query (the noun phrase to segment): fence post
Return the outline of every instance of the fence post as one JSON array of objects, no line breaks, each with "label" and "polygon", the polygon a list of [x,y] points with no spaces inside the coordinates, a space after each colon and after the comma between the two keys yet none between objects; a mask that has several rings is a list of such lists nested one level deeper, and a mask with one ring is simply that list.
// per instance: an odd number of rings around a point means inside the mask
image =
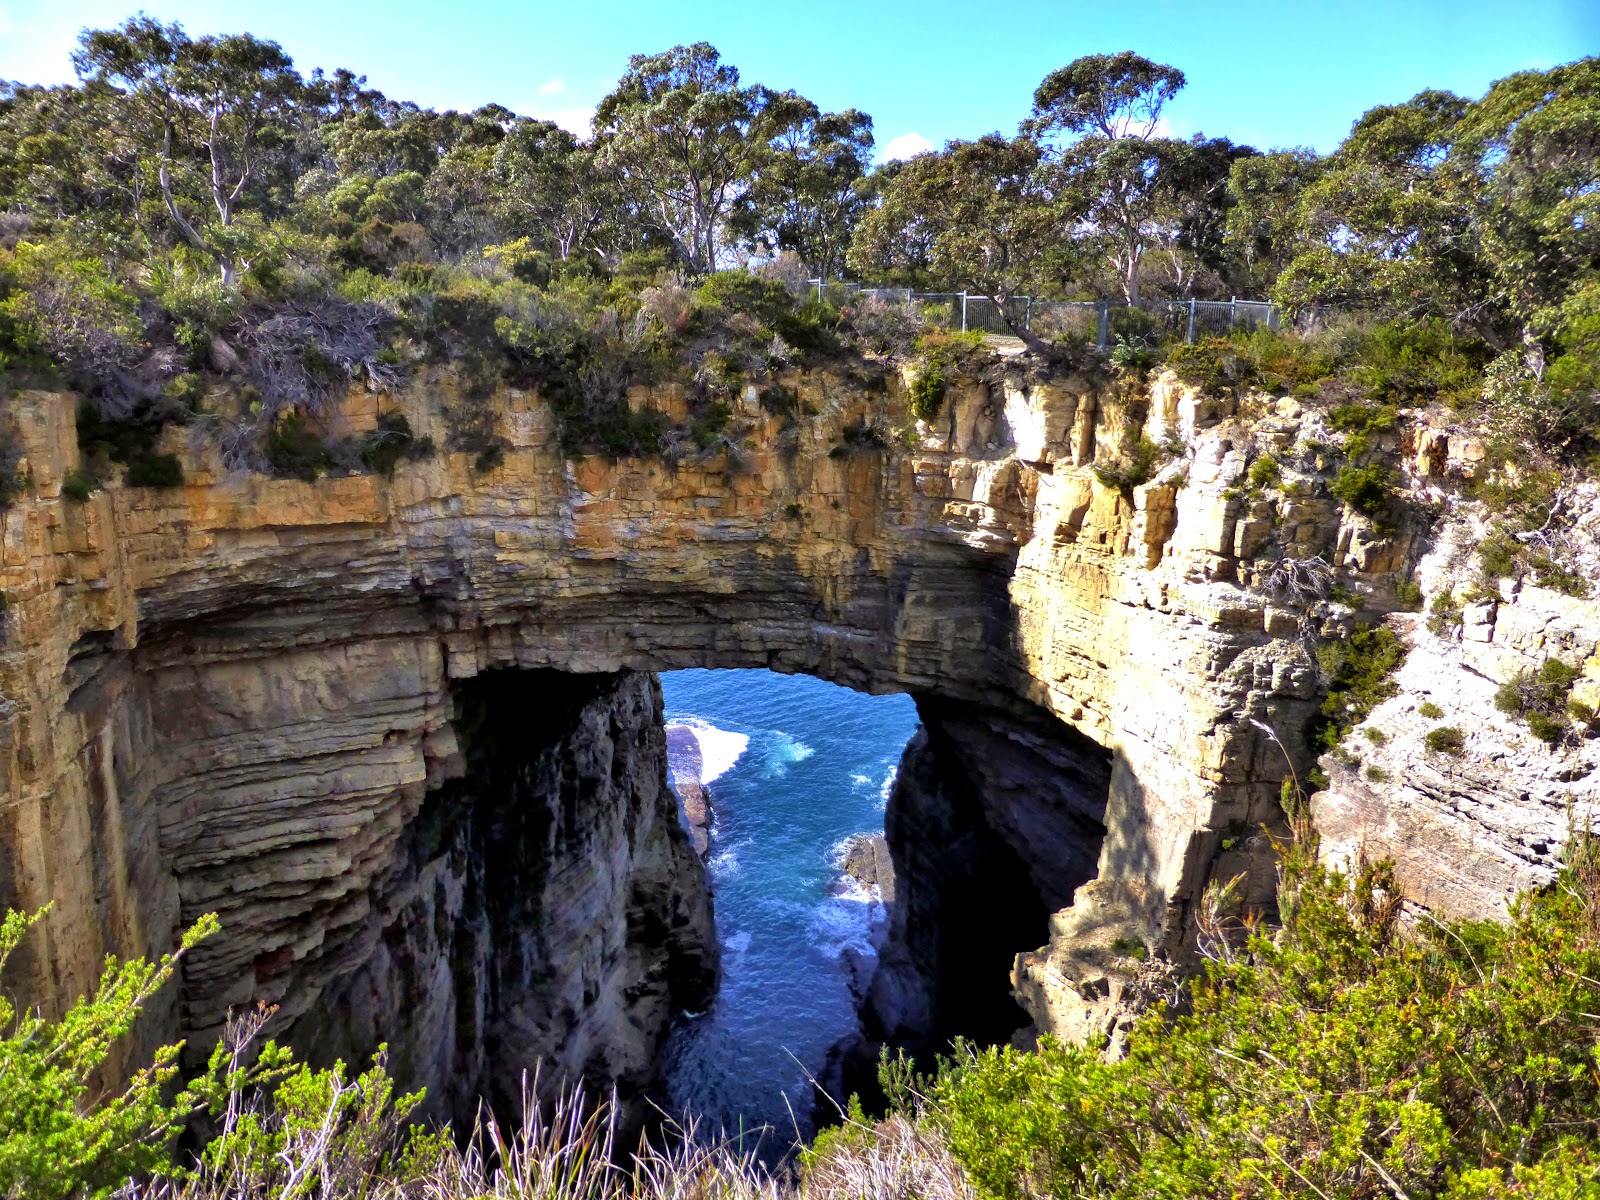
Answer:
[{"label": "fence post", "polygon": [[1192,297],[1190,303],[1190,307],[1186,338],[1186,344],[1193,344],[1194,327],[1196,308],[1196,300]]},{"label": "fence post", "polygon": [[913,289],[908,286],[907,293],[907,309],[908,313],[912,311],[913,307]]},{"label": "fence post", "polygon": [[1237,323],[1237,296],[1232,296],[1230,303],[1230,331]]},{"label": "fence post", "polygon": [[819,271],[817,298],[820,305],[823,301],[824,297],[824,289],[825,275]]},{"label": "fence post", "polygon": [[1279,320],[1278,311],[1275,304],[1269,302],[1268,309],[1268,329],[1275,332],[1279,329]]},{"label": "fence post", "polygon": [[1032,300],[1031,296],[1027,298],[1027,304],[1025,312],[1025,330],[1031,333],[1031,316]]},{"label": "fence post", "polygon": [[962,309],[961,332],[967,332],[968,316],[968,295],[964,290],[961,295],[962,305]]},{"label": "fence post", "polygon": [[1103,300],[1099,302],[1097,329],[1097,349],[1105,350],[1108,344],[1109,330],[1109,302]]}]

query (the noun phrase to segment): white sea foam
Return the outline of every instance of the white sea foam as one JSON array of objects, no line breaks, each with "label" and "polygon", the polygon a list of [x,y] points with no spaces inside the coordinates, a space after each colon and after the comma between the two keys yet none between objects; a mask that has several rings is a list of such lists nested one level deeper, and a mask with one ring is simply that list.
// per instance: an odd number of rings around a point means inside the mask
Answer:
[{"label": "white sea foam", "polygon": [[684,725],[693,731],[701,749],[702,767],[700,780],[702,784],[709,784],[724,774],[735,765],[748,747],[750,739],[747,734],[721,729],[700,719],[691,717],[671,723]]},{"label": "white sea foam", "polygon": [[866,774],[854,773],[850,776],[852,784],[859,787],[864,787],[872,784],[872,777]]},{"label": "white sea foam", "polygon": [[813,747],[786,733],[774,730],[772,746],[766,757],[766,774],[770,777],[780,777],[787,773],[789,766],[809,758],[815,753]]},{"label": "white sea foam", "polygon": [[839,957],[848,949],[860,954],[876,955],[878,949],[878,936],[886,920],[886,910],[882,904],[866,895],[829,897],[814,910],[811,923],[811,942],[831,957]]},{"label": "white sea foam", "polygon": [[707,868],[713,880],[723,879],[738,873],[742,866],[737,852],[738,846],[733,846],[719,850],[711,856],[707,863]]},{"label": "white sea foam", "polygon": [[887,804],[893,789],[897,776],[897,766],[891,766],[888,771],[880,787],[878,810],[882,811],[886,810]]}]

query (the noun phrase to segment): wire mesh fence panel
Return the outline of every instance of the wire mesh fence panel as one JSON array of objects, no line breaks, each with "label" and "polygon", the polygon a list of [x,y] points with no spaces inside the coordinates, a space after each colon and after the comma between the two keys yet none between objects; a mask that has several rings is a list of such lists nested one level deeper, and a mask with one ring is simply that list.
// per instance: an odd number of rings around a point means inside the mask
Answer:
[{"label": "wire mesh fence panel", "polygon": [[1089,341],[1104,350],[1119,342],[1185,340],[1224,335],[1236,327],[1279,329],[1283,315],[1276,305],[1268,301],[1230,300],[1051,301],[1028,297],[1012,297],[1004,314],[992,298],[961,292],[920,292],[913,289],[813,279],[784,281],[798,297],[825,300],[837,306],[863,303],[903,308],[923,323],[953,329],[1007,336],[1023,328],[1045,339],[1070,337]]},{"label": "wire mesh fence panel", "polygon": [[1008,301],[1004,309],[989,297],[975,296],[968,294],[965,299],[966,318],[964,324],[964,330],[1013,337],[1017,328],[1026,329],[1031,323],[1031,300],[1027,298],[1013,298]]},{"label": "wire mesh fence panel", "polygon": [[910,301],[911,312],[925,325],[935,325],[946,329],[959,330],[962,326],[962,295],[958,293],[921,293],[913,292]]}]

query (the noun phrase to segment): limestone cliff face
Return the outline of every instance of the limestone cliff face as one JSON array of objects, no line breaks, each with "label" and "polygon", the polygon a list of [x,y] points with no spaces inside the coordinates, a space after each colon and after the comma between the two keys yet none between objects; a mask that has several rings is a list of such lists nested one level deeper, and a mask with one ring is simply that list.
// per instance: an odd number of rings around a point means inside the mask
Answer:
[{"label": "limestone cliff face", "polygon": [[[176,927],[204,910],[223,910],[227,937],[195,961],[158,1035],[212,1031],[227,1006],[264,997],[309,1020],[311,997],[386,992],[384,956],[479,945],[476,933],[425,934],[415,920],[442,911],[459,932],[465,899],[412,900],[410,891],[456,844],[427,825],[463,772],[460,687],[489,671],[644,672],[690,666],[767,667],[918,697],[928,732],[915,754],[946,765],[918,792],[898,792],[890,815],[906,925],[886,958],[904,963],[901,1015],[915,1010],[916,976],[961,969],[960,943],[930,953],[925,934],[939,910],[933,830],[965,828],[1028,889],[1033,946],[1018,943],[1015,986],[1041,1030],[1081,1023],[1083,994],[1104,991],[1074,953],[1089,928],[1179,953],[1189,906],[1210,877],[1245,874],[1248,899],[1271,899],[1273,863],[1250,832],[1279,820],[1279,781],[1312,766],[1295,735],[1318,702],[1307,609],[1284,584],[1286,564],[1324,563],[1381,610],[1427,547],[1416,530],[1381,531],[1328,498],[1317,442],[1337,437],[1292,401],[1209,399],[1165,376],[1149,388],[1074,377],[1041,380],[1002,363],[993,380],[962,382],[931,424],[910,423],[897,374],[793,373],[801,417],[766,414],[752,388],[731,430],[742,451],[680,462],[561,460],[549,410],[535,393],[501,392],[487,401],[509,450],[502,465],[480,476],[465,453],[400,466],[394,476],[301,481],[226,477],[206,428],[168,431],[189,482],[175,490],[108,488],[80,506],[60,497],[61,476],[77,463],[69,397],[34,392],[6,399],[3,416],[25,449],[34,492],[0,517],[0,585],[9,599],[0,664],[0,901],[20,907],[56,902],[37,955],[19,964],[21,987],[48,1004],[84,990],[106,952],[141,953],[169,945]],[[354,395],[330,421],[335,432],[360,431],[389,409],[445,445],[445,409],[463,401],[450,375],[428,373],[395,396]],[[1094,473],[1139,434],[1177,449],[1152,480],[1123,492]],[[1267,452],[1286,463],[1284,488],[1266,494],[1245,484],[1248,465]],[[629,402],[682,414],[682,387],[635,388]],[[884,447],[842,443],[840,430],[867,421],[886,433]],[[464,1005],[457,978],[429,992],[441,1009]]]},{"label": "limestone cliff face", "polygon": [[[1600,803],[1600,740],[1576,728],[1554,746],[1536,738],[1525,721],[1496,707],[1500,687],[1536,673],[1552,658],[1577,672],[1569,697],[1594,712],[1600,705],[1600,602],[1504,579],[1451,620],[1419,613],[1391,617],[1409,652],[1394,678],[1397,693],[1373,710],[1335,752],[1321,759],[1331,785],[1314,799],[1313,812],[1325,853],[1342,862],[1381,857],[1394,858],[1409,901],[1424,908],[1483,919],[1500,919],[1515,892],[1548,884],[1558,869],[1571,831],[1593,826]],[[1469,587],[1475,575],[1471,513],[1446,521],[1417,575],[1430,594]],[[1582,496],[1590,545],[1600,531],[1600,506],[1592,489]],[[1600,578],[1580,541],[1565,564],[1591,579]],[[1459,730],[1461,746],[1444,750],[1430,748],[1427,735],[1436,730]],[[1422,445],[1444,457],[1443,438]]]}]

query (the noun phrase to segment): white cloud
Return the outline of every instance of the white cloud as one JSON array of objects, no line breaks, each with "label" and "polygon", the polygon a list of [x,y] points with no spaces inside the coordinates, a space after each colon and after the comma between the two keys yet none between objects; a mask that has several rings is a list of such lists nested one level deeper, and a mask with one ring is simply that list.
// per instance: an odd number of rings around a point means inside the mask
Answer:
[{"label": "white cloud", "polygon": [[552,78],[539,86],[537,91],[541,98],[556,95],[565,91],[567,86],[564,80],[557,78]]},{"label": "white cloud", "polygon": [[550,121],[568,130],[580,138],[587,138],[591,134],[595,108],[590,107],[572,107],[556,109],[535,109],[530,115],[540,119]]},{"label": "white cloud", "polygon": [[883,146],[882,155],[885,162],[909,158],[921,153],[935,148],[932,142],[916,131],[896,136]]}]

